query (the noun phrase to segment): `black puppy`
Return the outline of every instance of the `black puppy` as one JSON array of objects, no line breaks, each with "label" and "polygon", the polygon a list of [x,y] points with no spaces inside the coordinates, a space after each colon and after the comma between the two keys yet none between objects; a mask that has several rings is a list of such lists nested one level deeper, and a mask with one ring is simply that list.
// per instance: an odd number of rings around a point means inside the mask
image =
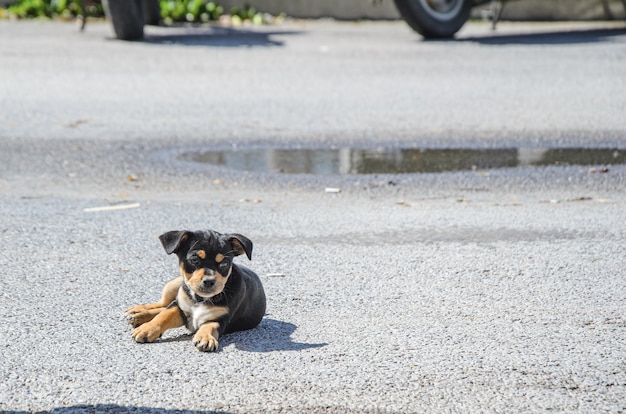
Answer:
[{"label": "black puppy", "polygon": [[239,234],[222,234],[209,230],[204,231],[172,231],[162,234],[159,238],[166,252],[170,254],[174,253],[179,257],[180,276],[168,282],[163,289],[161,300],[153,304],[133,306],[126,311],[127,319],[135,329],[131,336],[138,343],[155,342],[166,330],[184,326],[194,333],[193,343],[199,351],[215,351],[219,344],[218,339],[222,334],[254,328],[260,323],[266,308],[266,297],[259,277],[249,269],[235,265],[232,261],[234,257],[245,253],[250,260],[253,244],[249,239]]}]

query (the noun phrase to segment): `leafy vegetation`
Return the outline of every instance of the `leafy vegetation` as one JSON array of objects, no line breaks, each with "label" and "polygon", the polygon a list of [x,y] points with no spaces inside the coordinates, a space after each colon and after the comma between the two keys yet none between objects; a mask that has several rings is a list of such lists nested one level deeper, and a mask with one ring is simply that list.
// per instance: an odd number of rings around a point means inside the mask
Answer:
[{"label": "leafy vegetation", "polygon": [[160,0],[161,15],[166,22],[179,22],[183,21],[196,22],[200,21],[205,22],[211,20],[218,20],[224,13],[223,7],[218,5],[214,2],[202,0]]},{"label": "leafy vegetation", "polygon": [[[229,24],[237,25],[247,22],[254,24],[263,24],[275,21],[276,17],[257,12],[253,7],[233,8],[227,13],[222,6],[212,0],[159,0],[161,15],[165,24],[171,24],[175,22],[189,22],[200,23],[212,21],[221,21],[226,20]],[[70,19],[82,13],[80,0],[17,0],[6,9],[0,9],[0,17],[21,18],[59,18]],[[85,4],[87,15],[94,17],[104,17],[104,11],[100,0],[87,0]]]},{"label": "leafy vegetation", "polygon": [[[79,0],[17,0],[5,10],[0,10],[0,16],[19,18],[72,18],[82,13],[81,5]],[[86,13],[91,16],[104,16],[102,5],[100,1],[86,1]]]},{"label": "leafy vegetation", "polygon": [[269,17],[258,12],[252,7],[247,6],[241,9],[237,8],[232,8],[229,13],[225,13],[224,7],[210,0],[160,0],[161,14],[166,23],[177,22],[203,22],[219,20],[225,17],[230,17],[232,24],[239,24],[247,21],[256,24],[266,23]]}]

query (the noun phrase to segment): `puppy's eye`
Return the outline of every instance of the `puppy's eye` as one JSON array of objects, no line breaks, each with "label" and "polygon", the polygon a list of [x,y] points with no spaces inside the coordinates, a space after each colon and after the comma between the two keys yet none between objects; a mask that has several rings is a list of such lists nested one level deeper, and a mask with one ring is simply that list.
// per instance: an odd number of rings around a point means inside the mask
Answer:
[{"label": "puppy's eye", "polygon": [[220,270],[224,271],[228,269],[230,265],[230,263],[229,261],[225,259],[218,265]]},{"label": "puppy's eye", "polygon": [[190,264],[191,264],[194,266],[198,266],[201,264],[201,260],[198,256],[194,255],[189,260]]}]

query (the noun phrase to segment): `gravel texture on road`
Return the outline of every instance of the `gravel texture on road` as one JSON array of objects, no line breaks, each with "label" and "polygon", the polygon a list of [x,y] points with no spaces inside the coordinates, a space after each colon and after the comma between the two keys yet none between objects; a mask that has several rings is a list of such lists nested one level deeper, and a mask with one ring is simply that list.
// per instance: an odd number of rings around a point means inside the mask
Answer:
[{"label": "gravel texture on road", "polygon": [[[422,42],[401,23],[292,22],[271,28],[148,28],[146,42],[125,43],[112,40],[108,25],[90,22],[84,35],[66,23],[0,23],[0,28],[0,238],[0,410],[12,412],[264,413],[573,412],[624,412],[626,402],[626,166],[554,166],[407,175],[317,176],[237,171],[180,161],[179,154],[202,148],[254,147],[393,146],[436,148],[599,147],[626,150],[624,75],[626,35],[614,25],[501,25],[495,34],[486,25],[470,24],[454,42]],[[198,353],[185,329],[172,330],[154,344],[133,344],[123,310],[135,304],[156,301],[165,282],[178,274],[178,263],[164,252],[157,237],[167,230],[205,228],[244,234],[254,242],[253,260],[235,259],[260,274],[268,299],[267,314],[257,329],[223,336],[217,353]]]}]

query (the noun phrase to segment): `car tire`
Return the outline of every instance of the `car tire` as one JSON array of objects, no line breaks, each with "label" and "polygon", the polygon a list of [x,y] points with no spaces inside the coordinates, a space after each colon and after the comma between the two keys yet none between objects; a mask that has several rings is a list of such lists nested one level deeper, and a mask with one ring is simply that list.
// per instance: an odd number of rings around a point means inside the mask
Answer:
[{"label": "car tire", "polygon": [[161,16],[159,0],[141,0],[141,8],[143,15],[145,25],[158,25],[161,19]]},{"label": "car tire", "polygon": [[102,0],[107,18],[111,21],[116,38],[123,40],[137,40],[143,38],[143,32],[144,20],[141,6],[138,2],[142,0]]},{"label": "car tire", "polygon": [[470,0],[394,0],[399,13],[412,29],[419,33],[426,38],[448,38],[453,36],[465,23],[469,18],[473,2]]}]

